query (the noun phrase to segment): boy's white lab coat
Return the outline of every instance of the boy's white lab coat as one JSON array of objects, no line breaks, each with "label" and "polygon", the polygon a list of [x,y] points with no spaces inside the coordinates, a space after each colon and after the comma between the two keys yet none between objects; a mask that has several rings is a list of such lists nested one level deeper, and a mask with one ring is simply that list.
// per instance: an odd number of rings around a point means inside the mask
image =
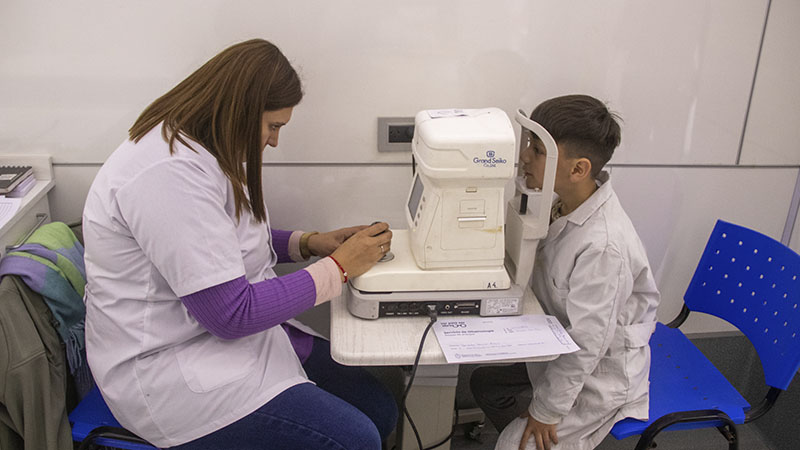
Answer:
[{"label": "boy's white lab coat", "polygon": [[[643,246],[611,186],[606,173],[602,172],[597,180],[602,183],[596,192],[573,212],[553,222],[545,239],[540,243],[531,284],[545,312],[557,317],[580,347],[579,351],[561,356],[554,361],[526,364],[534,391],[529,411],[534,418],[544,423],[557,424],[559,443],[554,449],[563,450],[591,449],[599,444],[618,420],[627,417],[647,419],[648,413],[650,351],[648,342],[655,325],[659,296]],[[502,432],[496,449],[517,449],[527,420],[517,419]],[[528,449],[536,448],[531,439]]]}]

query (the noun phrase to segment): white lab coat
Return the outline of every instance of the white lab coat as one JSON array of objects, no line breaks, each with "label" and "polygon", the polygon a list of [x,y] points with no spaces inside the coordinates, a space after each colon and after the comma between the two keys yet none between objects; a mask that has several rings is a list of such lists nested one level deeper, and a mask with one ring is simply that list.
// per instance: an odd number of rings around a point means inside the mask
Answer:
[{"label": "white lab coat", "polygon": [[88,358],[94,377],[112,412],[122,425],[159,447],[171,447],[201,437],[246,416],[289,387],[308,380],[284,330],[279,326],[237,340],[223,340],[208,333],[189,313],[178,298],[244,275],[252,283],[276,276],[271,268],[278,261],[271,246],[268,224],[257,223],[246,210],[237,221],[232,187],[213,156],[199,145],[193,144],[197,153],[177,142],[176,154],[170,155],[159,125],[136,143],[126,141],[114,152],[100,170],[90,190],[84,211],[83,230],[86,243],[87,303],[86,341]]},{"label": "white lab coat", "polygon": [[[556,425],[560,444],[552,448],[560,450],[579,450],[592,449],[599,444],[618,420],[627,417],[647,419],[648,405],[650,353],[648,342],[655,325],[657,309],[660,297],[641,241],[612,188],[606,172],[602,172],[598,178],[600,185],[597,191],[573,212],[554,221],[539,246],[532,281],[532,287],[546,313],[557,317],[581,349],[577,352],[560,356],[555,361],[526,364],[533,389],[533,399],[528,411],[537,421]],[[517,449],[526,423],[526,419],[516,419],[501,434],[496,449]],[[527,449],[534,449],[536,444],[530,443]]]}]

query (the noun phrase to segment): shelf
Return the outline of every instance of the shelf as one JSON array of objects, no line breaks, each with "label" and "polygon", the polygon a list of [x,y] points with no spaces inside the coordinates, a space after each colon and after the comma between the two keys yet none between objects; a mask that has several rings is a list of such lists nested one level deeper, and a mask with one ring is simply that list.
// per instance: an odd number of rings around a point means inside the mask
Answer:
[{"label": "shelf", "polygon": [[50,210],[47,195],[55,184],[52,166],[52,158],[48,155],[24,155],[0,154],[0,165],[29,165],[33,167],[33,175],[37,182],[26,195],[22,197],[19,208],[12,218],[0,227],[0,256],[5,255],[7,246],[17,244],[40,223],[41,216],[45,215],[42,223],[50,222]]}]

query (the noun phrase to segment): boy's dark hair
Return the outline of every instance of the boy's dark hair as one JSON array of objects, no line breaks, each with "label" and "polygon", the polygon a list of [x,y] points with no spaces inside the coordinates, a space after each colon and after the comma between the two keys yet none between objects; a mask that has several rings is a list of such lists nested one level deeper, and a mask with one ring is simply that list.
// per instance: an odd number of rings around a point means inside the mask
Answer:
[{"label": "boy's dark hair", "polygon": [[591,96],[575,94],[552,98],[538,105],[531,114],[530,118],[544,127],[570,158],[586,158],[590,160],[592,167],[591,173],[592,177],[596,177],[604,166],[611,158],[615,149],[619,144],[622,137],[618,120],[621,120],[617,114],[609,111],[605,104]]}]

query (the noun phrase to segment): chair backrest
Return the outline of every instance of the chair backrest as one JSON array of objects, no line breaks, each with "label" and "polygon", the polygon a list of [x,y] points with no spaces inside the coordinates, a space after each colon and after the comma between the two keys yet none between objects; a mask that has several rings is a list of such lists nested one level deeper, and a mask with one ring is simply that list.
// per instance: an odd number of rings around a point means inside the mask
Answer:
[{"label": "chair backrest", "polygon": [[760,357],[767,385],[781,389],[786,389],[800,366],[800,255],[773,239],[750,229],[719,220],[713,230],[684,298],[686,304],[691,310],[707,313],[724,319],[734,325],[748,337]]}]

